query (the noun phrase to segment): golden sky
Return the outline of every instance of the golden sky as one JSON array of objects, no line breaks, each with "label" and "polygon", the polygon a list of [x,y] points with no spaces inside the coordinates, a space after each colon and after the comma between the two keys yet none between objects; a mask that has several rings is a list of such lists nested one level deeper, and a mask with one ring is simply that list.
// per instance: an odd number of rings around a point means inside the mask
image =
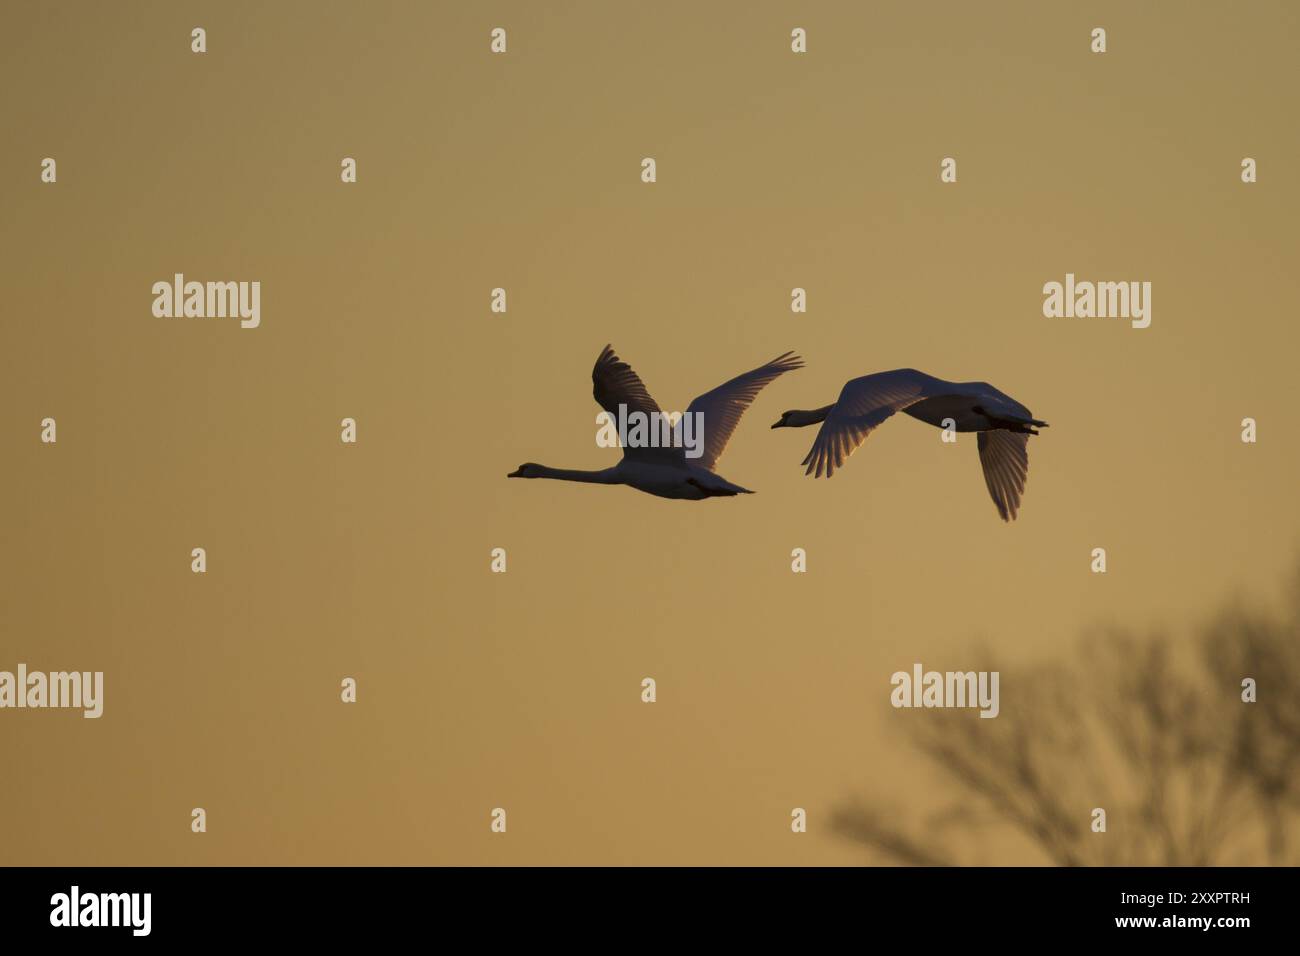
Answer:
[{"label": "golden sky", "polygon": [[[0,68],[6,122],[2,245],[8,306],[0,352],[0,431],[5,445],[0,668],[104,670],[105,715],[94,721],[66,711],[0,711],[0,817],[10,821],[2,860],[17,864],[856,863],[863,853],[827,829],[831,806],[868,788],[923,807],[936,785],[902,731],[925,713],[889,709],[890,674],[913,665],[964,671],[981,645],[1014,662],[1063,656],[1094,621],[1178,627],[1235,592],[1268,601],[1297,544],[1295,409],[1299,10],[1290,3],[582,3],[136,3],[129,17],[103,3],[29,5],[7,17]],[[736,432],[718,471],[757,495],[697,502],[664,501],[627,489],[505,480],[520,462],[602,469],[618,455],[596,447],[590,366],[610,341],[667,410],[791,348],[808,363],[765,389]],[[783,409],[829,404],[847,379],[900,366],[997,385],[1052,425],[1030,443],[1030,478],[1018,522],[1004,525],[988,498],[971,434],[945,446],[936,430],[901,415],[880,428],[831,482],[802,476],[815,429],[769,431]],[[262,325],[152,316],[150,286],[179,272],[195,280],[260,280]],[[1042,286],[1065,278],[1152,282],[1152,324],[1044,317]],[[808,809],[809,833],[790,833],[790,808]],[[342,677],[358,679],[358,703],[339,702]],[[190,833],[190,808],[207,809],[208,833]],[[508,53],[488,52],[494,26],[508,30]],[[342,157],[357,158],[358,183],[340,183]],[[791,314],[791,288],[807,288],[808,313]],[[357,419],[358,443],[339,442],[341,418]],[[191,548],[207,548],[209,571],[190,573]],[[1107,548],[1108,573],[1089,572],[1092,548]],[[45,416],[58,420],[57,445],[38,441]],[[496,806],[510,813],[504,837],[487,826]],[[1089,52],[1093,27],[1107,28],[1108,52]],[[808,54],[790,52],[792,28],[807,29]],[[792,548],[807,549],[808,573],[790,573]],[[1259,182],[1241,183],[1242,157],[1257,159]],[[1242,418],[1258,420],[1258,443],[1240,442]],[[492,288],[507,289],[508,312],[489,312]],[[938,181],[945,156],[958,160],[958,182]],[[58,183],[40,182],[42,158],[57,159]],[[489,573],[495,547],[508,550],[508,573]],[[206,28],[208,53],[189,51],[193,27]],[[645,156],[657,159],[657,183],[639,181]],[[639,700],[645,676],[658,681],[657,703]]]}]

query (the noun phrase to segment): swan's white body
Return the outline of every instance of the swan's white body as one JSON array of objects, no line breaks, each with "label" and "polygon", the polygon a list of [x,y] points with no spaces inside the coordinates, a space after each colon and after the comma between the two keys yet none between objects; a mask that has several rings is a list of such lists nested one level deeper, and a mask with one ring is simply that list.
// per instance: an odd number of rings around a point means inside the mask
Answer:
[{"label": "swan's white body", "polygon": [[803,463],[807,474],[830,477],[879,425],[899,411],[940,428],[951,427],[958,432],[978,432],[977,446],[987,488],[1003,520],[1015,520],[1028,476],[1027,437],[1038,434],[1034,427],[1046,427],[1047,423],[1034,419],[1027,408],[994,387],[984,382],[951,383],[912,369],[901,369],[864,376],[847,382],[835,403],[816,410],[788,410],[773,427],[796,427],[824,423]]},{"label": "swan's white body", "polygon": [[[682,447],[624,447],[622,460],[616,466],[596,471],[558,469],[526,462],[507,477],[554,479],[603,484],[621,484],[658,497],[689,500],[753,493],[717,475],[714,469],[744,411],[766,384],[785,372],[802,367],[802,360],[787,352],[763,366],[743,374],[696,398],[687,409],[686,415],[699,414],[703,429],[703,443],[700,457],[690,460]],[[593,394],[598,404],[613,417],[625,412],[663,415],[635,372],[606,345],[593,368]]]}]

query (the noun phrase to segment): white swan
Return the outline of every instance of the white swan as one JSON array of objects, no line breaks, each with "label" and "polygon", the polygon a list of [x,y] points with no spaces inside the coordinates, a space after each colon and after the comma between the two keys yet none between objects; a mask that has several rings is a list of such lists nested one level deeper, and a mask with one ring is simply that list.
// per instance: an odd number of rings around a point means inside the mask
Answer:
[{"label": "white swan", "polygon": [[[683,447],[624,447],[622,459],[617,466],[597,471],[558,469],[526,462],[507,478],[546,478],[606,484],[622,484],[659,497],[691,500],[753,493],[720,477],[713,471],[741,417],[763,387],[785,372],[804,367],[801,359],[789,351],[758,368],[745,373],[694,399],[685,414],[701,413],[703,426],[702,454],[696,459],[687,458]],[[663,414],[635,372],[606,345],[592,371],[595,401],[617,421],[623,405],[625,413]]]},{"label": "white swan", "polygon": [[1047,427],[1047,423],[1034,419],[1028,409],[991,385],[981,382],[952,383],[909,368],[866,375],[846,383],[836,402],[818,410],[788,410],[772,427],[799,427],[824,422],[809,453],[801,464],[808,465],[805,474],[830,477],[880,424],[899,411],[940,428],[951,418],[955,432],[978,432],[978,451],[988,491],[1004,521],[1015,520],[1028,475],[1027,436],[1039,434],[1034,427]]}]

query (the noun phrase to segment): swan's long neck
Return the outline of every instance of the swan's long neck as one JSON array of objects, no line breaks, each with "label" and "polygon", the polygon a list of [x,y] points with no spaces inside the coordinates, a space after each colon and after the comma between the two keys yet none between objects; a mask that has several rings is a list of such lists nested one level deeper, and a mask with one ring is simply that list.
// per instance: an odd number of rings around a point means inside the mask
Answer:
[{"label": "swan's long neck", "polygon": [[538,465],[539,477],[544,478],[592,483],[619,484],[618,480],[614,473],[614,468],[593,471],[551,468],[546,466]]},{"label": "swan's long neck", "polygon": [[825,420],[835,403],[833,403],[822,408],[814,410],[792,410],[787,417],[786,423],[787,427],[802,427],[819,423]]}]

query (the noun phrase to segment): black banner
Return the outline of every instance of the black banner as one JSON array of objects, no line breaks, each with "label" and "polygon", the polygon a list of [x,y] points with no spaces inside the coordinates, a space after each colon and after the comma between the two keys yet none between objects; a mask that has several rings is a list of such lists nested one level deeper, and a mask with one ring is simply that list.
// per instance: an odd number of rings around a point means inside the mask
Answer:
[{"label": "black banner", "polygon": [[169,944],[285,938],[299,942],[396,939],[416,933],[471,931],[492,937],[512,927],[542,941],[575,934],[616,933],[605,938],[681,940],[665,933],[701,924],[742,939],[806,938],[829,931],[854,933],[859,940],[904,930],[921,940],[1030,941],[1043,937],[1131,939],[1145,945],[1205,939],[1229,946],[1257,931],[1280,932],[1288,921],[1281,911],[1292,895],[1292,869],[690,869],[587,869],[40,868],[0,870],[5,885],[0,909],[7,941],[31,937],[94,945],[110,941],[158,940]]}]

